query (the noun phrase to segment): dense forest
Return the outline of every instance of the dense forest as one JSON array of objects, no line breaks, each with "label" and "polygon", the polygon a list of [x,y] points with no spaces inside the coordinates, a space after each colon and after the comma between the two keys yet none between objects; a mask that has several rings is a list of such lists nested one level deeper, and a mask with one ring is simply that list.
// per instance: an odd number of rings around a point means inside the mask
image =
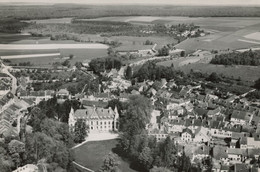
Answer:
[{"label": "dense forest", "polygon": [[99,74],[105,71],[106,70],[110,70],[114,68],[118,70],[121,68],[122,64],[121,60],[117,58],[112,57],[109,57],[105,58],[99,58],[91,60],[91,62],[89,64],[90,69],[96,74]]},{"label": "dense forest", "polygon": [[71,17],[88,18],[92,18],[114,16],[178,16],[201,17],[260,17],[260,7],[256,7],[228,6],[227,7],[221,6],[161,6],[135,6],[131,5],[123,6],[98,6],[69,4],[44,5],[36,7],[32,5],[28,6],[11,6],[2,4],[0,7],[0,16],[5,17],[13,17],[24,20],[29,19],[59,18],[64,17]]},{"label": "dense forest", "polygon": [[229,65],[247,65],[256,66],[260,65],[260,51],[254,51],[250,50],[242,53],[238,52],[232,52],[232,53],[216,55],[215,58],[212,59],[210,63],[214,64]]},{"label": "dense forest", "polygon": [[[58,104],[55,97],[47,101],[43,101],[33,108],[28,108],[29,112],[23,120],[22,118],[21,127],[20,137],[10,137],[6,138],[4,143],[0,142],[0,172],[8,172],[13,170],[20,166],[31,163],[39,165],[39,171],[44,168],[48,171],[69,171],[73,172],[74,170],[72,163],[74,155],[70,148],[74,145],[74,141],[77,140],[77,135],[69,131],[69,127],[67,123],[68,119],[68,115],[71,107],[78,109],[79,107],[79,102],[75,101],[66,100],[63,104]],[[28,127],[32,129],[28,133]]]},{"label": "dense forest", "polygon": [[0,28],[0,32],[5,33],[20,33],[23,28],[29,25],[28,24],[28,23],[18,21],[20,20],[14,19],[0,19],[0,24],[1,22]]},{"label": "dense forest", "polygon": [[152,62],[146,62],[136,73],[135,72],[133,77],[138,79],[139,82],[150,79],[151,80],[160,80],[163,78],[167,79],[168,80],[174,79],[178,80],[179,78],[179,77],[183,76],[183,73],[180,71],[175,70],[173,67],[168,67],[156,65],[156,63]]}]

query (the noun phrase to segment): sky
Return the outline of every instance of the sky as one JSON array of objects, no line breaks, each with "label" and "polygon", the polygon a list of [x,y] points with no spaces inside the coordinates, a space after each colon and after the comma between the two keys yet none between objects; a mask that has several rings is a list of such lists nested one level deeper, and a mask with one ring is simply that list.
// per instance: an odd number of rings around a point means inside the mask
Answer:
[{"label": "sky", "polygon": [[104,4],[108,5],[123,4],[147,4],[154,5],[161,4],[166,5],[164,4],[179,5],[239,5],[246,6],[250,5],[251,6],[256,6],[254,5],[260,6],[260,0],[0,0],[0,2],[9,2],[14,3],[16,2],[21,3],[25,2],[30,3],[52,3],[50,4],[59,3],[69,3],[88,4],[100,4],[98,5]]}]

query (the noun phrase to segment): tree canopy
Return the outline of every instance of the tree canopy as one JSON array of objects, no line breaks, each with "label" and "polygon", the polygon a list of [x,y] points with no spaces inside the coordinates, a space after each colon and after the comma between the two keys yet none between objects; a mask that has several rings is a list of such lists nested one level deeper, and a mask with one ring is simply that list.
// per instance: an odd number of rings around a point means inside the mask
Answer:
[{"label": "tree canopy", "polygon": [[260,65],[260,51],[254,51],[251,50],[240,53],[241,52],[235,52],[224,54],[217,55],[212,59],[210,63],[214,64],[231,65],[247,65],[256,66]]}]

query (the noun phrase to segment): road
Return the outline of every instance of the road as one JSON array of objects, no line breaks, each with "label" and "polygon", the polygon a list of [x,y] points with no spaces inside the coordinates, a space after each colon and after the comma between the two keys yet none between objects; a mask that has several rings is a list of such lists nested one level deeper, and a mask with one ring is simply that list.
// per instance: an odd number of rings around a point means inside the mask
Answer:
[{"label": "road", "polygon": [[11,90],[12,94],[16,95],[15,94],[17,89],[17,79],[7,70],[11,68],[12,67],[6,66],[2,63],[2,73],[4,73],[11,77],[12,79],[12,89]]},{"label": "road", "polygon": [[7,70],[11,68],[10,66],[5,66],[2,62],[2,73],[4,73],[11,77],[12,79],[12,88],[11,92],[15,95],[17,88],[17,79]]}]

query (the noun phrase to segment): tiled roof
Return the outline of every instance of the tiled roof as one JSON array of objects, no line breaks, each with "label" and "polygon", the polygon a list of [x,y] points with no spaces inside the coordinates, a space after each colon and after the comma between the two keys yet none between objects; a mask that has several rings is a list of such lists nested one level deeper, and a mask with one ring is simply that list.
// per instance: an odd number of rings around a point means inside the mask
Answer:
[{"label": "tiled roof", "polygon": [[194,152],[195,155],[199,155],[197,154],[202,155],[209,155],[210,149],[210,147],[208,146],[202,145],[204,146],[201,146],[197,147],[197,148]]},{"label": "tiled roof", "polygon": [[260,149],[248,149],[248,156],[251,158],[255,156],[256,155],[260,155]]},{"label": "tiled roof", "polygon": [[242,163],[244,164],[240,163],[242,164],[235,163],[237,164],[234,164],[234,172],[249,172],[249,168],[248,168],[247,164]]},{"label": "tiled roof", "polygon": [[186,128],[184,129],[183,129],[182,133],[187,133],[191,135],[193,139],[194,137],[194,135],[190,129]]},{"label": "tiled roof", "polygon": [[227,151],[228,154],[241,155],[246,156],[247,154],[247,150],[238,148],[228,148]]},{"label": "tiled roof", "polygon": [[106,107],[108,104],[108,102],[98,101],[82,100],[82,101],[82,105],[87,106],[91,106],[102,107]]},{"label": "tiled roof", "polygon": [[225,146],[215,146],[213,149],[213,157],[218,160],[220,160],[222,158],[228,158],[227,149],[227,147]]},{"label": "tiled roof", "polygon": [[79,109],[75,112],[74,116],[77,118],[94,119],[94,118],[103,119],[109,119],[114,118],[114,114],[115,114],[113,110],[110,108],[107,109],[94,107],[88,106],[87,105],[86,109]]}]

